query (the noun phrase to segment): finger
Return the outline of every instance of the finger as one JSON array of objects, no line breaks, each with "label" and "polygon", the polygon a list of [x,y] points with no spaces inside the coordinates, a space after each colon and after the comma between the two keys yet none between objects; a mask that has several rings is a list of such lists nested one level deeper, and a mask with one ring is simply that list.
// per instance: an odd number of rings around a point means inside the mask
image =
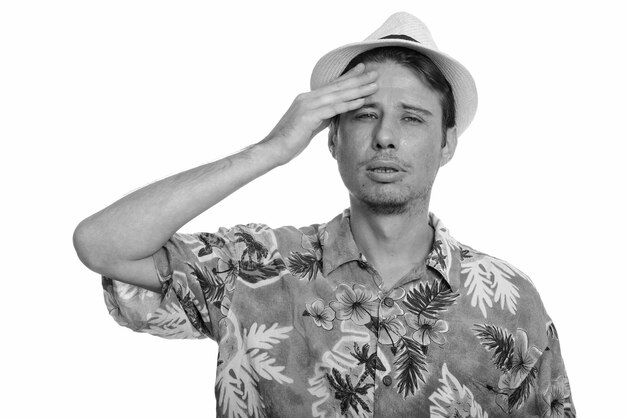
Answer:
[{"label": "finger", "polygon": [[333,104],[319,109],[319,116],[325,119],[329,119],[339,114],[349,112],[358,109],[363,106],[365,102],[365,98],[361,97],[354,100],[334,103]]},{"label": "finger", "polygon": [[358,86],[345,90],[337,91],[319,96],[315,98],[311,99],[310,105],[312,109],[318,108],[336,103],[349,101],[368,96],[375,93],[379,86],[375,83],[370,83]]},{"label": "finger", "polygon": [[378,74],[376,71],[370,71],[365,73],[357,74],[349,78],[344,79],[335,81],[318,89],[311,92],[313,97],[317,97],[321,95],[330,93],[336,91],[352,88],[361,85],[373,82],[377,78]]},{"label": "finger", "polygon": [[357,74],[362,73],[365,68],[365,64],[363,63],[358,63],[357,65],[353,67],[345,73],[331,81],[332,82],[349,78],[356,75]]}]

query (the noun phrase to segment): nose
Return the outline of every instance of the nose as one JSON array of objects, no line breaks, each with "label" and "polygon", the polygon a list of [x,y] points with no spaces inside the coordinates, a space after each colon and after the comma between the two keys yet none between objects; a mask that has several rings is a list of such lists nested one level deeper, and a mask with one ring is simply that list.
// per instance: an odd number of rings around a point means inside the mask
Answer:
[{"label": "nose", "polygon": [[372,142],[372,146],[375,150],[392,149],[397,149],[399,144],[397,134],[391,118],[381,117],[374,133],[374,137]]}]

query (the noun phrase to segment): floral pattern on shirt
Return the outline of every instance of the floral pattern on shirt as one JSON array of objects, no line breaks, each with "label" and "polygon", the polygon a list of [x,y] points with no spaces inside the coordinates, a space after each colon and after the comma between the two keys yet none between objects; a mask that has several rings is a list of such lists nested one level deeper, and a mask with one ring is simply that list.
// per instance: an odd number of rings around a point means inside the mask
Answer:
[{"label": "floral pattern on shirt", "polygon": [[350,230],[350,214],[348,209],[327,224],[273,229],[261,224],[238,225],[211,233],[175,234],[153,258],[163,293],[159,294],[103,276],[104,299],[112,317],[124,327],[166,338],[211,338],[219,344],[216,381],[217,417],[400,417],[405,416],[462,417],[515,416],[574,417],[575,410],[555,328],[529,278],[514,266],[457,242],[434,214],[428,216],[435,233],[431,251],[425,260],[415,260],[415,267],[390,287],[357,248]]}]

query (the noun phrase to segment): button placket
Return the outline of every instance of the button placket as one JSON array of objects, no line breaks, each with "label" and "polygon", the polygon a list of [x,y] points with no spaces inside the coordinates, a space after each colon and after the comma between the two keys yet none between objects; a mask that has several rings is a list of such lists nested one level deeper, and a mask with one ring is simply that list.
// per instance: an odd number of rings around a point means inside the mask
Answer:
[{"label": "button placket", "polygon": [[384,290],[384,284],[381,277],[373,266],[369,264],[369,263],[363,253],[360,253],[359,258],[357,262],[360,268],[368,272],[376,285],[381,291]]}]

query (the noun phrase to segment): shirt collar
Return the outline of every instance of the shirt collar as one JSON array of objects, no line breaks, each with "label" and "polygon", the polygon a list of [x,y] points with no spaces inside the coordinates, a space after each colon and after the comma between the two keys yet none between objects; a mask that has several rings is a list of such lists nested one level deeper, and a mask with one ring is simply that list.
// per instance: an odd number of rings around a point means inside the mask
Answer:
[{"label": "shirt collar", "polygon": [[[325,225],[325,238],[322,244],[322,271],[325,277],[344,263],[361,260],[361,254],[354,240],[350,226],[350,209],[348,208]],[[433,213],[429,211],[429,224],[433,227],[435,232],[431,251],[426,259],[426,265],[436,270],[447,282],[453,291],[459,288],[460,278],[455,278],[450,275],[453,259],[453,251],[458,248],[458,245],[445,226]]]}]

